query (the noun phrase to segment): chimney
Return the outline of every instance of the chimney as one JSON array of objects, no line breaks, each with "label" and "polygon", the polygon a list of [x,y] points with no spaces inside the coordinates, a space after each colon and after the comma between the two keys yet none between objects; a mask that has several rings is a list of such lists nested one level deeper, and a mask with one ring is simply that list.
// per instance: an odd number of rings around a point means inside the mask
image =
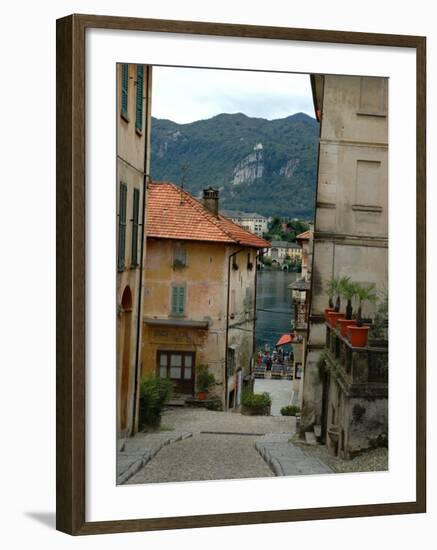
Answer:
[{"label": "chimney", "polygon": [[203,206],[213,214],[213,215],[218,216],[219,198],[219,190],[209,187],[203,190]]}]

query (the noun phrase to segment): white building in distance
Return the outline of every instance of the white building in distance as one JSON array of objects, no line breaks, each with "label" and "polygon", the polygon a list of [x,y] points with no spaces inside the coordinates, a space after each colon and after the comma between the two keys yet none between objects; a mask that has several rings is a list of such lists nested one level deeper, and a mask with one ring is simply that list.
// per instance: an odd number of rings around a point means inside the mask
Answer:
[{"label": "white building in distance", "polygon": [[247,213],[239,211],[226,210],[222,210],[221,213],[224,216],[228,218],[233,222],[239,225],[248,231],[258,236],[262,237],[262,235],[268,231],[268,218],[256,213]]}]

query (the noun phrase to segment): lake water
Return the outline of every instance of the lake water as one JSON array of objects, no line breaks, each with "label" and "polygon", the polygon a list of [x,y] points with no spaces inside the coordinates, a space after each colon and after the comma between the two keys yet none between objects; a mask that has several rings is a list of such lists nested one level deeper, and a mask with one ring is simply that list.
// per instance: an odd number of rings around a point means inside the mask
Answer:
[{"label": "lake water", "polygon": [[290,331],[293,314],[293,309],[291,301],[291,292],[287,286],[300,277],[300,273],[289,273],[278,270],[273,271],[259,271],[257,275],[257,311],[256,334],[257,349],[264,348],[264,344],[269,344],[273,348],[282,334]]}]

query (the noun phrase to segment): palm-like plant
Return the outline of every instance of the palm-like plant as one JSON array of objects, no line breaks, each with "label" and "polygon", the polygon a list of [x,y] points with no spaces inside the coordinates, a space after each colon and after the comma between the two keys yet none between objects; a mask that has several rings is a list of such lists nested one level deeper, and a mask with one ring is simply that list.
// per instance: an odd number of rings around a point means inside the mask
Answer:
[{"label": "palm-like plant", "polygon": [[352,299],[356,296],[357,292],[357,284],[351,281],[349,277],[343,277],[340,281],[340,292],[342,297],[347,300],[347,304],[345,312],[345,319],[352,319],[353,312],[352,307]]},{"label": "palm-like plant", "polygon": [[373,283],[366,286],[358,284],[355,284],[356,290],[355,294],[359,301],[357,317],[357,326],[361,327],[363,325],[362,314],[362,307],[365,302],[375,302],[377,299],[377,295],[375,291],[375,284]]},{"label": "palm-like plant", "polygon": [[[336,278],[331,278],[328,282],[326,286],[326,292],[329,298],[329,308],[334,308],[337,313],[340,309],[340,279]],[[334,296],[336,297],[335,306],[333,300]]]}]

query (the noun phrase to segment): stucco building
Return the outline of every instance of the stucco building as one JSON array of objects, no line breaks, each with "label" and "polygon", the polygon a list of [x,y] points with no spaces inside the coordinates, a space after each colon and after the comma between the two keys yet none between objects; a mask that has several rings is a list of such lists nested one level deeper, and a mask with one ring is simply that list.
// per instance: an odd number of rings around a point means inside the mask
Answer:
[{"label": "stucco building", "polygon": [[117,325],[117,432],[119,437],[135,432],[137,403],[137,389],[139,364],[140,314],[140,292],[142,273],[142,262],[146,253],[142,246],[143,215],[145,207],[145,175],[148,171],[148,155],[150,123],[150,92],[151,68],[141,65],[117,64],[117,192],[116,201],[117,223],[117,260],[116,291]]},{"label": "stucco building", "polygon": [[174,383],[176,393],[183,396],[194,396],[196,389],[196,365],[206,364],[215,377],[216,385],[213,391],[221,399],[224,409],[239,406],[244,379],[250,376],[254,347],[256,280],[256,257],[259,250],[270,246],[268,242],[250,233],[218,213],[218,191],[211,188],[205,189],[202,203],[173,183],[151,183],[148,187],[147,216],[147,254],[145,266],[145,283],[143,304],[142,375],[154,375],[170,378]]},{"label": "stucco building", "polygon": [[[312,75],[311,79],[315,111],[320,121],[320,140],[310,306],[307,351],[303,387],[302,432],[314,430],[335,454],[348,457],[381,441],[387,436],[388,365],[387,342],[361,349],[352,348],[348,342],[325,324],[323,312],[328,306],[326,283],[333,277],[350,277],[353,281],[364,284],[374,283],[378,292],[387,290],[388,281],[388,86],[386,78]],[[363,313],[366,318],[373,313],[373,306],[366,305]],[[320,356],[324,352],[326,371],[321,372]]]},{"label": "stucco building", "polygon": [[300,245],[296,242],[283,241],[273,240],[271,243],[271,248],[266,252],[266,256],[270,257],[274,263],[282,264],[286,261],[299,262],[302,258],[302,249]]},{"label": "stucco building", "polygon": [[248,213],[240,211],[224,210],[220,212],[226,217],[230,219],[235,223],[241,226],[248,231],[262,237],[264,233],[268,232],[268,219],[260,214],[254,213]]},{"label": "stucco building", "polygon": [[296,400],[299,406],[302,407],[303,387],[303,374],[305,365],[309,310],[312,256],[313,238],[313,224],[310,224],[310,229],[296,236],[296,240],[302,248],[301,277],[288,286],[291,292],[291,297],[293,305],[294,317],[293,322],[295,338],[293,343],[294,365],[293,390],[297,396]]}]

